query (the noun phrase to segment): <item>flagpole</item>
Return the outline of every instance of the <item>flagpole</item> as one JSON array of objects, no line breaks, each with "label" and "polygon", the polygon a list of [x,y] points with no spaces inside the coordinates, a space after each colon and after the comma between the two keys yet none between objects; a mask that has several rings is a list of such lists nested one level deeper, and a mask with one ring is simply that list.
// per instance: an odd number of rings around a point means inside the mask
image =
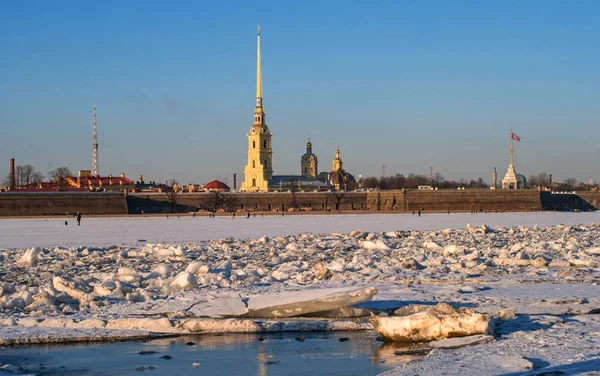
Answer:
[{"label": "flagpole", "polygon": [[509,165],[513,166],[513,133],[511,128],[510,133],[510,148],[509,146],[510,156]]}]

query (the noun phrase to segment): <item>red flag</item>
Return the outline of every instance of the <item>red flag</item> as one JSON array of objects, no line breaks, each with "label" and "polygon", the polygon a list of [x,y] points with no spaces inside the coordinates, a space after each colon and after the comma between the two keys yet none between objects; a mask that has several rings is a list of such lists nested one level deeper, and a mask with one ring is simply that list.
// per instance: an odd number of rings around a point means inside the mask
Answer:
[{"label": "red flag", "polygon": [[513,133],[511,133],[512,135],[512,140],[518,141],[518,142],[522,139],[519,136]]}]

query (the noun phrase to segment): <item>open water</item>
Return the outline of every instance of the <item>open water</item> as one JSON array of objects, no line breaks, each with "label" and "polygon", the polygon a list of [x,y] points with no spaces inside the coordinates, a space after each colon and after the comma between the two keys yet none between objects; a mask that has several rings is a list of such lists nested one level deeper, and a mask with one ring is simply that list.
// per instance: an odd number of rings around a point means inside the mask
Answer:
[{"label": "open water", "polygon": [[59,345],[42,345],[5,348],[0,350],[0,363],[21,367],[21,372],[28,374],[51,375],[261,375],[375,375],[398,366],[412,358],[404,356],[395,356],[398,344],[377,342],[375,332],[345,332],[323,333],[242,334],[188,336],[156,339],[145,341],[130,341]]}]

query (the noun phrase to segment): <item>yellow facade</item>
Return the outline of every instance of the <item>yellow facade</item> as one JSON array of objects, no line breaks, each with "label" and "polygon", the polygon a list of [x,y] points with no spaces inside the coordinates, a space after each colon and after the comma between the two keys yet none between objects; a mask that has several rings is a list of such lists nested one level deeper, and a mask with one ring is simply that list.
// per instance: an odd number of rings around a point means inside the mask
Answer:
[{"label": "yellow facade", "polygon": [[272,135],[265,121],[265,113],[262,104],[262,80],[261,69],[260,46],[260,26],[258,32],[257,59],[257,76],[256,99],[256,106],[254,112],[254,123],[251,127],[250,131],[247,135],[248,139],[248,159],[247,164],[244,170],[245,178],[241,185],[240,190],[244,192],[267,192],[269,182],[272,178],[273,173],[272,164],[272,152],[271,141]]},{"label": "yellow facade", "polygon": [[336,156],[333,161],[332,165],[332,169],[331,172],[336,172],[342,170],[342,166],[343,164],[342,160],[340,156],[340,153],[339,146],[336,150]]},{"label": "yellow facade", "polygon": [[312,151],[312,144],[309,139],[306,145],[307,151],[301,158],[301,175],[308,178],[312,179],[316,179],[318,174],[318,159],[316,155]]}]

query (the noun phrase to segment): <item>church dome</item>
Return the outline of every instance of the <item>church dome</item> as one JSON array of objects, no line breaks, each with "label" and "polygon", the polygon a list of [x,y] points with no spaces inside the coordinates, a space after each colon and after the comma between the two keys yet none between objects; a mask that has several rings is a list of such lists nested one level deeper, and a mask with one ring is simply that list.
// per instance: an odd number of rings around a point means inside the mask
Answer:
[{"label": "church dome", "polygon": [[301,162],[318,162],[318,158],[317,157],[312,151],[312,144],[309,138],[309,140],[306,145],[306,153],[302,155],[301,160]]},{"label": "church dome", "polygon": [[226,184],[222,182],[217,180],[214,180],[210,182],[206,184],[205,184],[203,188],[209,190],[229,190],[230,188]]},{"label": "church dome", "polygon": [[342,169],[335,171],[331,171],[328,176],[328,181],[327,181],[330,185],[334,186],[339,189],[346,190],[352,190],[356,189],[356,181],[354,176]]}]

